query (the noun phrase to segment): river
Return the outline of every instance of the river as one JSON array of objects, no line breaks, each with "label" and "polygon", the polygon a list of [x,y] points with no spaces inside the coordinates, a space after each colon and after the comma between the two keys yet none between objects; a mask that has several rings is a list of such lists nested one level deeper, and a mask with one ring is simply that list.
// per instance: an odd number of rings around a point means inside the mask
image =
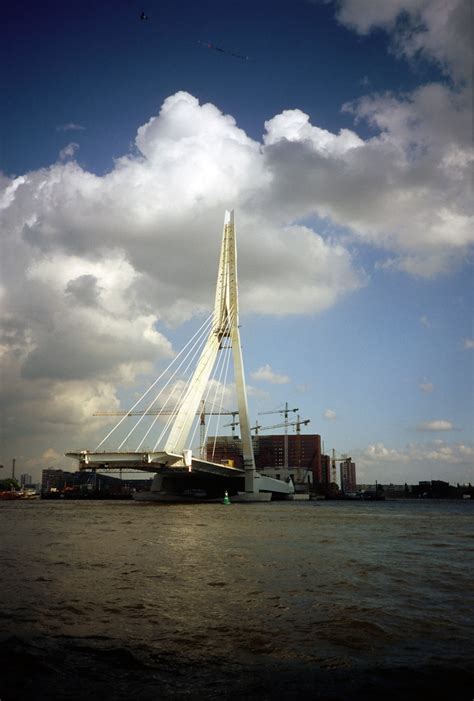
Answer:
[{"label": "river", "polygon": [[327,699],[337,701],[375,699],[441,699],[470,701],[474,696],[474,504],[466,501],[292,502],[223,505],[217,504],[171,505],[105,501],[40,501],[0,502],[1,575],[0,694],[2,701],[33,699]]}]

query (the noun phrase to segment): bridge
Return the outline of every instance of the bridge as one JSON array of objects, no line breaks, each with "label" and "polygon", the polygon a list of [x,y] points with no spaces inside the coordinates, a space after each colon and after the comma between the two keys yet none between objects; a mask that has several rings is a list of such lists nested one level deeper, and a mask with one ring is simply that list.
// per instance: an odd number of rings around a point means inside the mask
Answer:
[{"label": "bridge", "polygon": [[[225,216],[213,312],[170,364],[121,418],[93,451],[85,450],[65,453],[79,462],[79,469],[118,469],[150,472],[155,474],[150,492],[137,493],[136,499],[159,501],[201,500],[221,500],[226,490],[234,501],[266,501],[272,498],[290,498],[294,492],[293,484],[259,474],[256,470],[249,418],[239,324],[236,235],[233,211],[226,211]],[[200,414],[199,407],[210,398],[212,390],[212,414],[236,413],[223,410],[225,386],[231,358],[233,362],[234,379],[242,446],[242,465],[219,464],[205,453],[205,439],[201,438],[199,454],[194,454],[192,446]],[[108,449],[104,446],[119,435],[126,418],[138,414],[134,427],[114,446]],[[133,451],[128,448],[131,437],[142,429],[144,418],[151,415],[155,417]],[[161,429],[153,447],[146,447],[145,443],[157,428]],[[146,408],[140,411],[135,410],[155,390],[152,401],[147,400]],[[188,381],[182,380],[178,372],[191,369]],[[159,400],[163,403],[160,409],[154,408]]]}]

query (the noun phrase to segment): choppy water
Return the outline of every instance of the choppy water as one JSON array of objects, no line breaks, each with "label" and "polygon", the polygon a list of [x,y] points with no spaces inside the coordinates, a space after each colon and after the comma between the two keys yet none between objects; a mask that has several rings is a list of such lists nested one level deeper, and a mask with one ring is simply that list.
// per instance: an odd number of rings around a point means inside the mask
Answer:
[{"label": "choppy water", "polygon": [[342,699],[472,699],[474,695],[474,504],[463,502],[323,502],[240,505],[162,505],[127,502],[34,502],[0,502],[1,575],[0,696],[3,701],[11,699]]}]

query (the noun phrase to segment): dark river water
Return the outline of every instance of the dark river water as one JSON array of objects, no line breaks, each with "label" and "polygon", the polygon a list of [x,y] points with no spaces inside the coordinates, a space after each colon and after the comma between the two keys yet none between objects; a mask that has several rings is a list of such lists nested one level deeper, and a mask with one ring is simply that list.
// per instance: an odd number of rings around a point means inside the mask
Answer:
[{"label": "dark river water", "polygon": [[474,697],[474,504],[460,501],[314,502],[225,505],[167,505],[120,502],[41,501],[0,503],[1,578],[0,700],[25,699],[439,699],[471,701]]}]

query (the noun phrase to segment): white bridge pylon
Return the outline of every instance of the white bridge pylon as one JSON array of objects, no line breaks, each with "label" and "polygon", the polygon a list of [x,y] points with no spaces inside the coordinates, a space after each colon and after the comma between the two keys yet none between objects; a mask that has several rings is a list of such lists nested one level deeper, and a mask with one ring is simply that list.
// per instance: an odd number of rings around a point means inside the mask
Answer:
[{"label": "white bridge pylon", "polygon": [[[250,425],[239,328],[239,318],[236,239],[233,211],[226,211],[225,215],[214,308],[210,329],[191,379],[172,414],[167,435],[163,437],[163,444],[155,444],[154,450],[121,451],[125,438],[120,445],[118,451],[97,451],[100,447],[137,405],[133,407],[109,433],[94,451],[81,451],[77,453],[66,453],[67,457],[78,459],[82,468],[119,467],[151,471],[165,469],[207,472],[224,476],[245,475],[245,493],[266,491],[290,494],[294,491],[292,484],[256,474]],[[229,348],[229,343],[231,347],[242,445],[243,468],[221,465],[192,455],[190,434],[221,350]],[[155,386],[161,376],[148,389],[139,401]],[[148,408],[153,407],[156,397]]]},{"label": "white bridge pylon", "polygon": [[242,444],[244,464],[249,483],[246,487],[246,491],[254,491],[252,478],[255,470],[255,466],[251,436],[239,328],[236,239],[235,235],[234,212],[226,211],[218,273],[213,319],[212,327],[188,389],[177,414],[165,445],[165,451],[171,453],[182,453],[188,446],[188,438],[194,420],[217,359],[218,354],[226,339],[230,339],[232,350]]}]

